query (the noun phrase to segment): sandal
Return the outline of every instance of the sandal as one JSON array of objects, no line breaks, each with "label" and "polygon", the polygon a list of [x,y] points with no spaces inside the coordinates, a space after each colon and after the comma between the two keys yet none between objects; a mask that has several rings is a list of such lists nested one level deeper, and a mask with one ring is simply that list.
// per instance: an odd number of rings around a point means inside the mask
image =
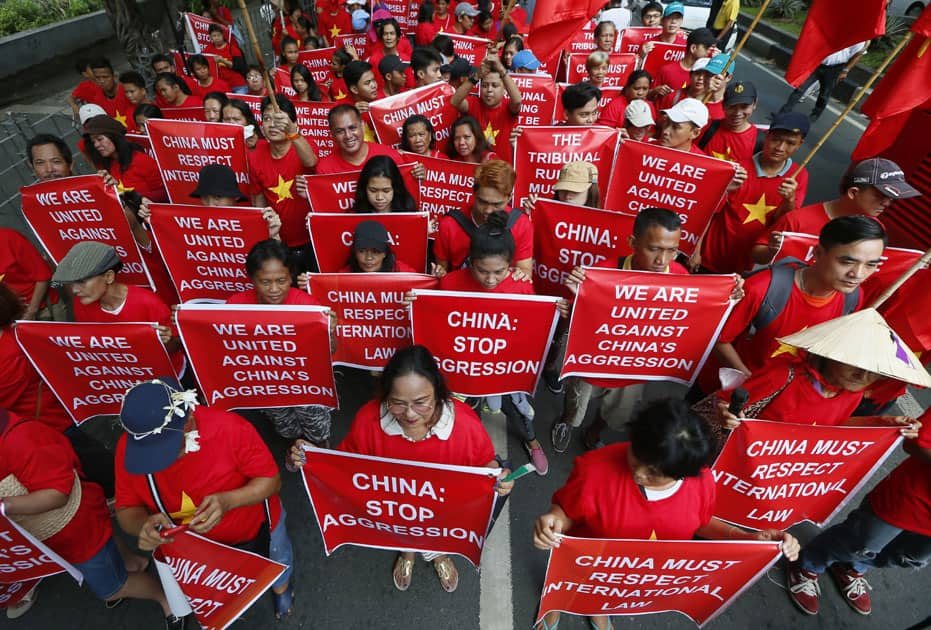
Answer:
[{"label": "sandal", "polygon": [[285,591],[279,594],[272,591],[274,605],[276,622],[291,615],[293,611],[294,591],[293,581],[291,581]]},{"label": "sandal", "polygon": [[558,618],[554,621],[552,625],[548,625],[544,616],[544,618],[540,620],[539,624],[536,626],[536,630],[557,630],[559,624],[559,620]]},{"label": "sandal", "polygon": [[[593,629],[594,630],[600,630],[599,628],[591,617],[588,617],[588,620]],[[608,623],[607,630],[614,630],[614,627],[610,619],[610,617],[608,617]]]},{"label": "sandal", "polygon": [[393,581],[396,588],[401,591],[406,591],[410,586],[412,579],[412,572],[414,564],[414,558],[405,558],[403,554],[398,554],[392,573]]},{"label": "sandal", "polygon": [[449,556],[444,555],[434,560],[433,564],[442,587],[446,592],[451,593],[457,590],[459,578],[458,571]]}]

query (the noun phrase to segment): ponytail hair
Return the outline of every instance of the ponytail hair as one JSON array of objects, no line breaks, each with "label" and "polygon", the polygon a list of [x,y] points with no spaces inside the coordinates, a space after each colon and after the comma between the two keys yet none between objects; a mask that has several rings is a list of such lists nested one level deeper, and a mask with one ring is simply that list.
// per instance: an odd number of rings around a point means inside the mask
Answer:
[{"label": "ponytail hair", "polygon": [[508,228],[508,213],[499,210],[492,213],[476,231],[471,241],[470,250],[470,261],[495,256],[500,256],[504,258],[511,264],[515,256],[516,246],[513,236]]}]

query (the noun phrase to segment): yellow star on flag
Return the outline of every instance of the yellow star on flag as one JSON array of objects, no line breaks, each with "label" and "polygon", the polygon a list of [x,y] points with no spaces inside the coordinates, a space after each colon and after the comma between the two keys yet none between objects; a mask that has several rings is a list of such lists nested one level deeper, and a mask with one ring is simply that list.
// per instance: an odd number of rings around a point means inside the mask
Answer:
[{"label": "yellow star on flag", "polygon": [[[776,350],[771,354],[771,359],[782,354],[788,354],[794,357],[798,357],[799,348],[780,342]],[[797,332],[800,332],[808,328],[806,325],[804,328]]]},{"label": "yellow star on flag", "polygon": [[339,90],[335,96],[334,95],[334,100],[337,101],[343,100],[347,98],[347,95],[340,90]]},{"label": "yellow star on flag", "polygon": [[484,135],[486,139],[490,144],[495,145],[497,136],[501,131],[497,130],[492,127],[491,122],[489,122],[484,131]]},{"label": "yellow star on flag", "polygon": [[648,539],[649,540],[654,541],[658,539],[656,534],[654,529]]},{"label": "yellow star on flag", "polygon": [[364,123],[363,125],[364,129],[364,138],[363,138],[365,142],[376,143],[377,139],[372,129],[368,125]]},{"label": "yellow star on flag", "polygon": [[744,203],[743,205],[748,212],[747,218],[742,222],[745,224],[749,223],[755,220],[760,222],[762,225],[766,225],[767,216],[778,206],[774,205],[770,206],[765,203],[766,199],[765,194],[762,194],[759,200],[754,204]]},{"label": "yellow star on flag", "polygon": [[117,191],[121,194],[129,191],[133,191],[135,187],[126,187],[121,180],[117,180]]},{"label": "yellow star on flag", "polygon": [[126,116],[125,116],[120,112],[116,112],[113,117],[116,120],[121,123],[124,127],[128,128]]},{"label": "yellow star on flag", "polygon": [[182,524],[187,524],[191,522],[196,511],[197,507],[192,500],[186,493],[182,491],[180,510],[170,513],[169,515],[174,521],[180,519]]},{"label": "yellow star on flag", "polygon": [[712,150],[713,157],[724,160],[729,161],[733,161],[732,156],[731,147],[727,146],[724,152],[720,153]]},{"label": "yellow star on flag", "polygon": [[279,173],[278,178],[278,182],[276,186],[266,188],[271,192],[275,194],[279,202],[285,199],[292,199],[294,198],[291,192],[291,188],[294,181],[293,179],[285,181]]},{"label": "yellow star on flag", "polygon": [[341,30],[338,26],[334,24],[329,30],[329,32],[330,36],[335,38],[337,36],[341,34]]}]

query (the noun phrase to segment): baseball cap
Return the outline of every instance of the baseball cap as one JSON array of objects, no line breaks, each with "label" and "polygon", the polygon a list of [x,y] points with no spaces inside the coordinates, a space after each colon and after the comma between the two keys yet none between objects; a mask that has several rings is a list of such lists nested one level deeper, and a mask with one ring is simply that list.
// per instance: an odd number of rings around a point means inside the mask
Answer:
[{"label": "baseball cap", "polygon": [[130,474],[152,474],[167,468],[177,459],[184,441],[184,427],[187,421],[188,412],[196,406],[196,393],[183,391],[175,378],[162,377],[139,383],[128,390],[124,396],[119,415],[120,423],[128,435],[125,443],[124,466]]},{"label": "baseball cap", "polygon": [[728,65],[727,63],[730,58],[730,55],[726,53],[719,53],[710,58],[706,66],[706,70],[711,73],[717,75],[721,74],[725,72],[725,67],[727,64],[726,74],[733,74],[736,62],[732,62]]},{"label": "baseball cap", "polygon": [[199,173],[198,184],[194,191],[190,193],[191,197],[197,198],[205,196],[231,197],[241,201],[247,199],[238,187],[234,171],[228,165],[216,164],[208,164],[203,167]]},{"label": "baseball cap", "polygon": [[898,164],[890,160],[879,158],[872,158],[860,162],[854,167],[851,173],[851,183],[855,185],[860,184],[873,186],[886,196],[898,199],[904,199],[919,196],[923,194],[906,182],[904,173]]},{"label": "baseball cap", "polygon": [[624,110],[624,118],[626,122],[635,127],[644,127],[656,124],[650,106],[643,100],[637,99],[630,102]]},{"label": "baseball cap", "polygon": [[709,58],[705,57],[696,60],[690,70],[690,72],[709,71],[708,66],[710,62]]},{"label": "baseball cap", "polygon": [[738,81],[729,83],[725,91],[723,102],[724,106],[740,104],[751,104],[757,101],[757,93],[754,83],[747,81]]},{"label": "baseball cap", "polygon": [[122,263],[115,249],[111,246],[95,241],[85,241],[75,244],[60,262],[52,277],[52,283],[58,285],[65,283],[82,281],[102,274],[111,269],[118,271]]},{"label": "baseball cap", "polygon": [[442,73],[449,73],[451,79],[456,79],[468,76],[477,69],[470,65],[466,59],[462,57],[455,57],[450,63],[442,65],[440,69]]},{"label": "baseball cap", "polygon": [[588,190],[592,183],[596,183],[598,178],[597,169],[593,164],[585,161],[576,161],[568,163],[561,169],[558,181],[553,187],[554,190],[564,190],[572,192],[584,192]]},{"label": "baseball cap", "polygon": [[106,111],[99,105],[91,103],[83,105],[79,108],[79,119],[82,126],[91,118],[98,116],[103,116],[107,115]]},{"label": "baseball cap", "polygon": [[458,19],[459,16],[465,15],[473,17],[477,16],[480,12],[474,7],[470,4],[466,2],[461,2],[456,6],[455,11],[455,15]]},{"label": "baseball cap", "polygon": [[369,13],[368,13],[362,9],[357,9],[352,11],[351,16],[352,26],[354,30],[361,30],[366,27],[366,23],[369,17]]},{"label": "baseball cap", "polygon": [[384,226],[379,222],[372,220],[366,220],[358,223],[354,231],[353,242],[353,249],[373,249],[382,252],[387,252],[389,248],[389,236]]},{"label": "baseball cap", "polygon": [[798,133],[805,137],[810,129],[810,123],[807,116],[799,112],[786,112],[784,113],[779,113],[775,115],[769,128],[770,131],[779,130],[783,130]]},{"label": "baseball cap", "polygon": [[405,62],[397,55],[387,55],[378,63],[378,71],[382,76],[390,72],[396,71],[400,71],[402,72],[408,68],[410,64]]},{"label": "baseball cap", "polygon": [[699,127],[703,127],[707,125],[709,116],[707,107],[698,99],[690,98],[686,98],[681,100],[672,107],[667,109],[662,110],[674,123],[691,122]]},{"label": "baseball cap", "polygon": [[523,69],[536,70],[541,66],[541,62],[536,58],[532,51],[525,49],[516,53],[512,59],[511,69]]},{"label": "baseball cap", "polygon": [[671,2],[667,4],[663,12],[663,18],[671,15],[677,13],[684,16],[684,6],[682,2]]}]

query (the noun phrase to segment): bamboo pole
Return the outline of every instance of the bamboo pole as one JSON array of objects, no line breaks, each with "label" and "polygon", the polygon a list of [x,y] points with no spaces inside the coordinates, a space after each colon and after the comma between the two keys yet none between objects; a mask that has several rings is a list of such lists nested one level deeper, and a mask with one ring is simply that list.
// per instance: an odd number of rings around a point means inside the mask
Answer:
[{"label": "bamboo pole", "polygon": [[238,0],[238,4],[243,14],[244,21],[257,59],[257,64],[264,79],[270,102],[276,114],[280,111],[278,106],[276,94],[265,66],[261,49],[258,43],[255,31],[245,0]]},{"label": "bamboo pole", "polygon": [[508,1],[501,19],[502,28],[509,21],[510,17],[510,13],[516,3],[516,0],[508,0]]},{"label": "bamboo pole", "polygon": [[[735,61],[738,55],[747,42],[751,34],[763,16],[769,5],[772,0],[764,0],[749,27],[731,53],[722,73],[726,73],[727,68]],[[702,97],[702,102],[706,104],[713,94],[709,92]]]},{"label": "bamboo pole", "polygon": [[881,305],[913,275],[922,268],[928,265],[931,260],[931,249],[929,249],[907,270],[891,285],[870,305],[870,308],[878,309]]}]

